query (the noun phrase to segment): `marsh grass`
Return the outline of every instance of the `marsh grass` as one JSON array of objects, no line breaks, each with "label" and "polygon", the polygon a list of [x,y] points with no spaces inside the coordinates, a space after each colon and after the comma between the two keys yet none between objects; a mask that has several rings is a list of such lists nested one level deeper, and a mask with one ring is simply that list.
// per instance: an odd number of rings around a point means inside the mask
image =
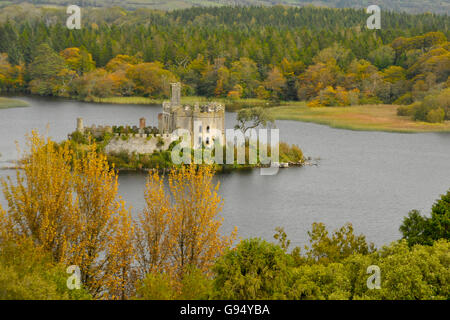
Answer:
[{"label": "marsh grass", "polygon": [[27,107],[30,105],[24,101],[15,99],[0,97],[0,109],[12,108]]},{"label": "marsh grass", "polygon": [[414,121],[407,117],[397,116],[397,105],[365,105],[346,107],[332,107],[310,108],[303,102],[283,102],[281,106],[269,109],[271,113],[277,120],[293,120],[323,124],[331,127],[343,129],[365,131],[375,131],[398,132],[408,133],[421,132],[450,132],[450,121],[434,124]]}]

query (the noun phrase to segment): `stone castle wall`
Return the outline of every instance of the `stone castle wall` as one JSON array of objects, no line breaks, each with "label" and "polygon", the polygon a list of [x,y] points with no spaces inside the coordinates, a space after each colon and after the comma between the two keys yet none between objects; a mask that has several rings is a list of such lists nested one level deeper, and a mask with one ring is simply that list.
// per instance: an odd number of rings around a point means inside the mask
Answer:
[{"label": "stone castle wall", "polygon": [[[105,148],[105,153],[119,153],[124,151],[130,154],[134,153],[141,154],[151,154],[156,151],[163,151],[168,149],[171,143],[177,139],[173,136],[168,134],[158,135],[135,134],[123,135],[116,135],[113,137]],[[160,141],[160,137],[164,143],[162,146],[158,146],[158,141]]]}]

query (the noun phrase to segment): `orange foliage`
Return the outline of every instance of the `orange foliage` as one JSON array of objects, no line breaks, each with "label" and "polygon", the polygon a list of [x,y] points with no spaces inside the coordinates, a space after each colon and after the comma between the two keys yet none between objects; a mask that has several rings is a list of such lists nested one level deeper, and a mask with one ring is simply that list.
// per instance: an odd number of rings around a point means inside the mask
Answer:
[{"label": "orange foliage", "polygon": [[131,243],[132,225],[128,211],[117,197],[118,182],[116,173],[110,169],[104,155],[97,154],[95,145],[91,145],[83,157],[76,157],[67,143],[60,145],[33,132],[28,138],[29,149],[22,161],[23,173],[17,170],[15,184],[12,179],[2,180],[4,194],[9,206],[8,214],[2,214],[1,224],[1,235],[19,244],[31,240],[36,247],[51,254],[55,262],[80,266],[82,284],[88,289],[94,298],[105,297],[128,297],[123,284],[129,278],[133,247]]},{"label": "orange foliage", "polygon": [[160,272],[171,275],[177,279],[182,279],[189,267],[194,266],[207,274],[215,260],[225,249],[231,245],[236,235],[236,230],[229,236],[221,236],[218,232],[223,220],[217,218],[222,208],[222,199],[217,195],[218,186],[213,184],[213,169],[209,166],[203,166],[197,167],[192,165],[172,170],[169,175],[167,191],[164,185],[163,178],[156,172],[150,174],[147,185],[146,196],[147,208],[139,215],[139,224],[136,230],[136,245],[137,259],[139,266],[139,277],[143,278],[147,273]]}]

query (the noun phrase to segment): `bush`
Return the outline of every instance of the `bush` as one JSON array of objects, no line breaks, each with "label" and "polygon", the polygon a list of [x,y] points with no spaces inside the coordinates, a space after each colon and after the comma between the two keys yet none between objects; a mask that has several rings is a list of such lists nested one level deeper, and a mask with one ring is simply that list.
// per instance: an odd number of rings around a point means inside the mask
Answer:
[{"label": "bush", "polygon": [[413,103],[414,102],[413,99],[412,94],[408,92],[403,95],[396,100],[395,99],[394,104],[401,105],[409,105]]},{"label": "bush", "polygon": [[260,239],[243,240],[235,249],[229,251],[219,259],[214,268],[216,275],[214,282],[215,293],[218,299],[280,299],[287,298],[286,293],[289,289],[291,276],[289,267],[292,260],[279,246],[272,244]]},{"label": "bush", "polygon": [[212,281],[198,269],[194,267],[188,267],[188,271],[179,282],[165,273],[148,273],[145,278],[137,283],[137,293],[136,298],[142,300],[206,300],[210,297],[212,288]]},{"label": "bush", "polygon": [[20,245],[9,242],[5,242],[1,244],[0,253],[0,300],[7,300],[11,299],[16,300],[38,300],[47,299],[56,300],[79,299],[89,299],[91,298],[85,289],[68,290],[66,282],[69,275],[65,272],[65,266],[52,263],[50,256],[29,242]]},{"label": "bush", "polygon": [[279,144],[279,148],[280,162],[293,162],[297,163],[298,162],[302,162],[304,159],[303,153],[301,149],[296,145],[289,146],[287,143],[282,142]]},{"label": "bush", "polygon": [[71,135],[71,140],[77,143],[82,144],[87,144],[89,143],[88,140],[84,134],[78,131],[74,131]]},{"label": "bush", "polygon": [[429,111],[426,118],[427,122],[434,123],[441,123],[444,121],[445,117],[445,112],[442,108],[438,108]]},{"label": "bush", "polygon": [[437,93],[430,94],[426,96],[422,102],[414,104],[413,118],[414,120],[425,121],[435,123],[443,122],[446,119],[450,119],[450,87]]},{"label": "bush", "polygon": [[165,141],[164,140],[160,135],[157,139],[156,147],[157,146],[159,148],[163,147],[165,145]]},{"label": "bush", "polygon": [[401,106],[397,108],[397,115],[400,116],[412,116],[414,109],[413,111],[413,106]]}]

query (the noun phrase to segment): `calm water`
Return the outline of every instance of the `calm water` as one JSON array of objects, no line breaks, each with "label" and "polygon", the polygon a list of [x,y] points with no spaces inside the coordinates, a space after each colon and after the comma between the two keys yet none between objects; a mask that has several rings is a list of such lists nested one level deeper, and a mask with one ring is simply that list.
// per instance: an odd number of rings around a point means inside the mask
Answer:
[{"label": "calm water", "polygon": [[[260,176],[258,170],[218,175],[217,179],[221,182],[220,193],[225,200],[223,215],[225,219],[222,231],[228,232],[236,225],[242,238],[257,236],[271,240],[276,226],[284,227],[294,246],[307,243],[307,232],[314,221],[321,222],[334,229],[348,222],[352,222],[358,234],[363,233],[379,247],[401,237],[398,230],[403,217],[412,209],[418,209],[427,214],[436,198],[450,188],[450,135],[437,133],[419,134],[401,134],[377,132],[362,132],[334,129],[320,125],[290,121],[278,121],[277,126],[280,130],[281,140],[299,145],[307,156],[320,157],[320,165],[315,167],[292,168],[281,170],[274,176]],[[22,145],[26,133],[35,128],[44,133],[48,124],[49,136],[57,140],[65,139],[68,133],[75,129],[77,117],[83,117],[87,125],[129,124],[138,126],[138,119],[143,116],[147,118],[147,123],[156,125],[159,106],[128,105],[124,106],[84,103],[72,101],[36,98],[22,98],[30,103],[32,107],[0,110],[0,167],[11,165],[9,161],[17,158],[15,141]],[[133,209],[133,215],[143,208],[145,175],[134,173],[120,175],[120,193]],[[226,122],[228,128],[233,128],[235,115],[228,112]],[[0,170],[0,177],[13,174],[11,170]]]}]

